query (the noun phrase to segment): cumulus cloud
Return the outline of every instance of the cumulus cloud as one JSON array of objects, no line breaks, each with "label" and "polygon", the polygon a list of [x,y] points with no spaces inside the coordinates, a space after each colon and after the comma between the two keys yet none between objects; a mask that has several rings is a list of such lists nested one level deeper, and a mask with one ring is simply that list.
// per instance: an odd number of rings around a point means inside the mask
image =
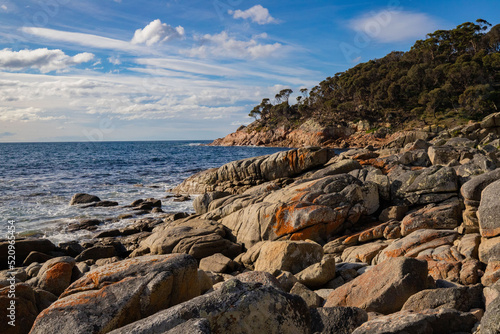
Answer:
[{"label": "cumulus cloud", "polygon": [[199,57],[203,58],[213,56],[224,58],[228,58],[253,59],[270,57],[283,47],[281,43],[265,44],[259,43],[258,40],[259,36],[255,36],[251,39],[247,41],[238,40],[228,35],[224,30],[222,33],[212,35],[208,34],[198,38],[201,46],[184,51],[184,53],[192,57]]},{"label": "cumulus cloud", "polygon": [[249,19],[253,22],[262,25],[272,23],[278,23],[278,20],[277,20],[271,16],[267,8],[265,8],[260,5],[256,5],[244,11],[240,10],[233,11],[232,9],[227,12],[234,17],[233,18],[237,19],[241,18],[242,19]]},{"label": "cumulus cloud", "polygon": [[174,28],[166,23],[162,23],[160,19],[156,19],[148,24],[145,28],[136,30],[134,35],[131,41],[132,44],[144,44],[148,46],[155,44],[165,42],[177,38],[183,38],[185,34],[184,28],[181,26]]},{"label": "cumulus cloud", "polygon": [[91,61],[94,57],[94,54],[85,52],[84,53],[80,53],[72,57],[67,55],[61,49],[50,50],[46,48],[39,48],[41,49],[29,50],[12,51],[12,49],[6,49],[0,50],[0,68],[6,70],[23,70],[31,68],[36,69],[43,73],[54,71],[62,70],[72,66]]},{"label": "cumulus cloud", "polygon": [[424,37],[430,31],[438,29],[438,23],[432,18],[426,14],[413,12],[390,10],[383,10],[366,14],[352,20],[349,24],[353,30],[366,34],[376,40],[384,43],[388,43],[406,41]]}]

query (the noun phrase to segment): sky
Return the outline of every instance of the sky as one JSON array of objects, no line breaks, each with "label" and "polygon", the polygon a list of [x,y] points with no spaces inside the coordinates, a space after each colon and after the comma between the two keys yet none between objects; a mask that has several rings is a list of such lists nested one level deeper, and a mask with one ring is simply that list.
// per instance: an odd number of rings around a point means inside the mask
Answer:
[{"label": "sky", "polygon": [[293,102],[301,88],[310,89],[326,78],[368,60],[382,57],[392,51],[408,51],[416,40],[438,29],[451,29],[462,23],[482,18],[494,25],[500,23],[500,0],[463,1],[397,0],[374,1],[332,0],[287,1],[213,0],[0,0],[0,142],[120,141],[125,140],[206,140],[221,137],[250,122],[249,111],[264,98],[273,98],[281,89],[290,88],[295,92],[291,98]]}]

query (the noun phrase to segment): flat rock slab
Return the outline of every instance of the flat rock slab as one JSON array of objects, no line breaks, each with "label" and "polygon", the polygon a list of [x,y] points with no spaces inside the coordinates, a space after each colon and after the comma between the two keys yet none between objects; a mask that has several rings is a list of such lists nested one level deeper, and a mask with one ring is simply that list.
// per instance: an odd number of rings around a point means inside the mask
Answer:
[{"label": "flat rock slab", "polygon": [[380,264],[349,282],[334,290],[329,296],[324,306],[326,307],[339,306],[345,306],[358,307],[368,311],[387,314],[399,311],[410,296],[426,288],[427,282],[427,262],[411,258],[400,257],[390,259]]},{"label": "flat rock slab", "polygon": [[428,249],[433,249],[445,245],[453,245],[454,240],[458,238],[458,232],[451,230],[444,230],[422,229],[413,232],[407,236],[392,243],[379,254],[374,260],[376,263],[380,263],[391,257],[398,257],[403,256],[412,257],[416,257],[419,253]]}]

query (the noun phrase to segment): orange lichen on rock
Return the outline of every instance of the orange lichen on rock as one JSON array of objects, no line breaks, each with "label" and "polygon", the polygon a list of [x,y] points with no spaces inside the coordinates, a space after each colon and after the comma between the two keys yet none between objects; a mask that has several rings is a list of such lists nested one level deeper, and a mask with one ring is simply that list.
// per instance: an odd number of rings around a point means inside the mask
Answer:
[{"label": "orange lichen on rock", "polygon": [[55,264],[48,270],[47,270],[45,279],[48,281],[51,280],[55,280],[66,277],[69,275],[71,278],[71,273],[73,266],[72,264],[65,262],[59,262]]}]

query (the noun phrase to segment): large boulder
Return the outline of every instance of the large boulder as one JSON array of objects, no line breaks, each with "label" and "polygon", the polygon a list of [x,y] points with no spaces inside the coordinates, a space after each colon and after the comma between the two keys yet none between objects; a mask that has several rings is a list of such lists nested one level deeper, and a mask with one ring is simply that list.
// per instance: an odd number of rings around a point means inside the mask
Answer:
[{"label": "large boulder", "polygon": [[458,287],[431,289],[423,290],[413,295],[407,300],[402,309],[403,310],[418,312],[428,309],[437,309],[442,308],[453,309],[464,312],[467,312],[475,308],[483,308],[482,295],[482,287],[479,285],[471,287]]},{"label": "large boulder", "polygon": [[471,180],[462,185],[461,189],[461,193],[464,198],[468,200],[479,201],[481,200],[481,194],[484,189],[490,184],[500,179],[500,168],[496,169],[496,170],[473,177]]},{"label": "large boulder", "polygon": [[277,241],[263,244],[260,250],[260,253],[255,263],[255,271],[265,271],[273,274],[279,271],[288,271],[295,274],[301,271],[311,265],[321,261],[323,254],[323,249],[318,243],[303,241]]},{"label": "large boulder", "polygon": [[479,260],[487,265],[491,260],[500,260],[500,236],[492,238],[482,238],[478,251],[479,255]]},{"label": "large boulder", "polygon": [[76,262],[72,257],[59,257],[48,260],[41,268],[37,276],[37,281],[36,285],[40,288],[50,292],[57,296],[59,296],[70,284]]},{"label": "large boulder", "polygon": [[499,180],[492,183],[485,188],[482,193],[481,198],[480,205],[477,214],[479,221],[480,232],[483,237],[494,237],[500,235],[500,180]]},{"label": "large boulder", "polygon": [[295,275],[299,282],[305,285],[310,288],[314,288],[321,287],[329,281],[335,278],[336,269],[335,264],[335,257],[330,255],[325,255],[321,261],[310,266],[304,269]]},{"label": "large boulder", "polygon": [[446,145],[447,146],[433,146],[429,147],[428,151],[428,155],[432,164],[435,165],[446,165],[453,161],[459,161],[466,157],[472,157],[471,149],[464,147],[454,147]]},{"label": "large boulder", "polygon": [[396,204],[412,205],[433,203],[437,203],[453,197],[457,196],[458,186],[458,181],[457,176],[453,168],[440,166],[432,166],[432,167],[416,170],[409,170],[402,167],[396,167],[388,174],[391,185],[391,197]]},{"label": "large boulder", "polygon": [[329,149],[300,148],[276,153],[271,155],[245,159],[231,162],[216,169],[207,170],[190,177],[171,191],[178,193],[203,193],[213,191],[225,191],[234,192],[233,185],[241,182],[245,182],[250,185],[255,185],[259,182],[263,182],[283,178],[295,176],[315,167],[320,166],[326,163],[330,157]]},{"label": "large boulder", "polygon": [[141,241],[139,247],[131,256],[141,255],[144,253],[159,254],[182,253],[189,254],[198,259],[206,257],[217,253],[221,253],[226,256],[233,258],[241,252],[241,246],[229,240],[229,234],[226,228],[220,224],[214,221],[195,219],[190,220],[179,220],[167,225],[158,226],[149,237]]},{"label": "large boulder", "polygon": [[477,320],[473,314],[469,313],[465,313],[450,309],[440,309],[438,310],[427,310],[420,313],[416,313],[408,311],[403,311],[373,319],[363,324],[351,333],[356,334],[387,334],[391,333],[412,334],[426,334],[437,333],[441,334],[464,333],[470,333]]},{"label": "large boulder", "polygon": [[224,192],[211,192],[198,196],[193,202],[193,207],[197,215],[198,214],[203,214],[207,212],[210,204],[212,202],[215,200],[226,197],[230,195],[230,193]]},{"label": "large boulder", "polygon": [[399,311],[410,296],[426,288],[427,284],[427,262],[411,258],[400,257],[387,260],[349,282],[334,290],[328,297],[324,307],[339,306],[351,306],[361,308],[365,310],[387,314]]},{"label": "large boulder", "polygon": [[312,332],[315,333],[351,334],[355,329],[368,320],[368,316],[365,310],[354,307],[326,307],[322,308],[315,308],[310,310],[312,322]]},{"label": "large boulder", "polygon": [[285,293],[270,286],[258,284],[244,283],[237,280],[230,280],[223,284],[222,288],[211,293],[203,295],[155,314],[149,317],[113,331],[112,334],[145,334],[164,333],[190,320],[207,319],[210,325],[211,333],[286,333],[295,334],[310,333],[311,322],[309,311],[306,304],[300,297]]},{"label": "large boulder", "polygon": [[196,261],[193,257],[183,254],[147,256],[129,259],[99,267],[89,272],[69,286],[56,302],[39,314],[30,333],[101,333],[110,331],[197,296],[200,294]]},{"label": "large boulder", "polygon": [[[10,286],[0,289],[0,316],[2,320],[0,322],[0,332],[6,334],[23,334],[28,333],[35,319],[40,311],[37,307],[36,298],[36,294],[34,290],[30,285],[22,283],[13,285],[15,297],[9,296],[13,293]],[[12,301],[14,301],[14,306],[11,305]]]},{"label": "large boulder", "polygon": [[406,236],[415,231],[421,229],[452,229],[458,226],[461,219],[461,204],[457,198],[453,198],[440,204],[431,203],[423,208],[410,213],[406,216],[404,218],[401,223],[401,235]]},{"label": "large boulder", "polygon": [[287,239],[300,240],[311,239],[317,241],[321,241],[331,235],[338,231],[348,214],[348,207],[333,208],[308,202],[299,202],[295,202],[273,203],[265,202],[253,204],[226,217],[221,220],[222,224],[230,229],[240,243],[243,243],[248,248],[260,241],[267,240]]},{"label": "large boulder", "polygon": [[96,202],[100,202],[101,200],[100,198],[94,195],[92,195],[84,193],[76,193],[71,199],[69,205],[87,204]]},{"label": "large boulder", "polygon": [[[15,252],[16,266],[21,266],[26,257],[33,251],[36,251],[41,253],[48,254],[56,249],[56,247],[50,240],[46,239],[41,239],[30,238],[26,239],[15,239]],[[0,270],[7,269],[9,251],[9,241],[2,241],[0,244]]]},{"label": "large boulder", "polygon": [[481,334],[495,334],[500,333],[500,297],[497,297],[487,305],[485,313],[481,321]]}]

